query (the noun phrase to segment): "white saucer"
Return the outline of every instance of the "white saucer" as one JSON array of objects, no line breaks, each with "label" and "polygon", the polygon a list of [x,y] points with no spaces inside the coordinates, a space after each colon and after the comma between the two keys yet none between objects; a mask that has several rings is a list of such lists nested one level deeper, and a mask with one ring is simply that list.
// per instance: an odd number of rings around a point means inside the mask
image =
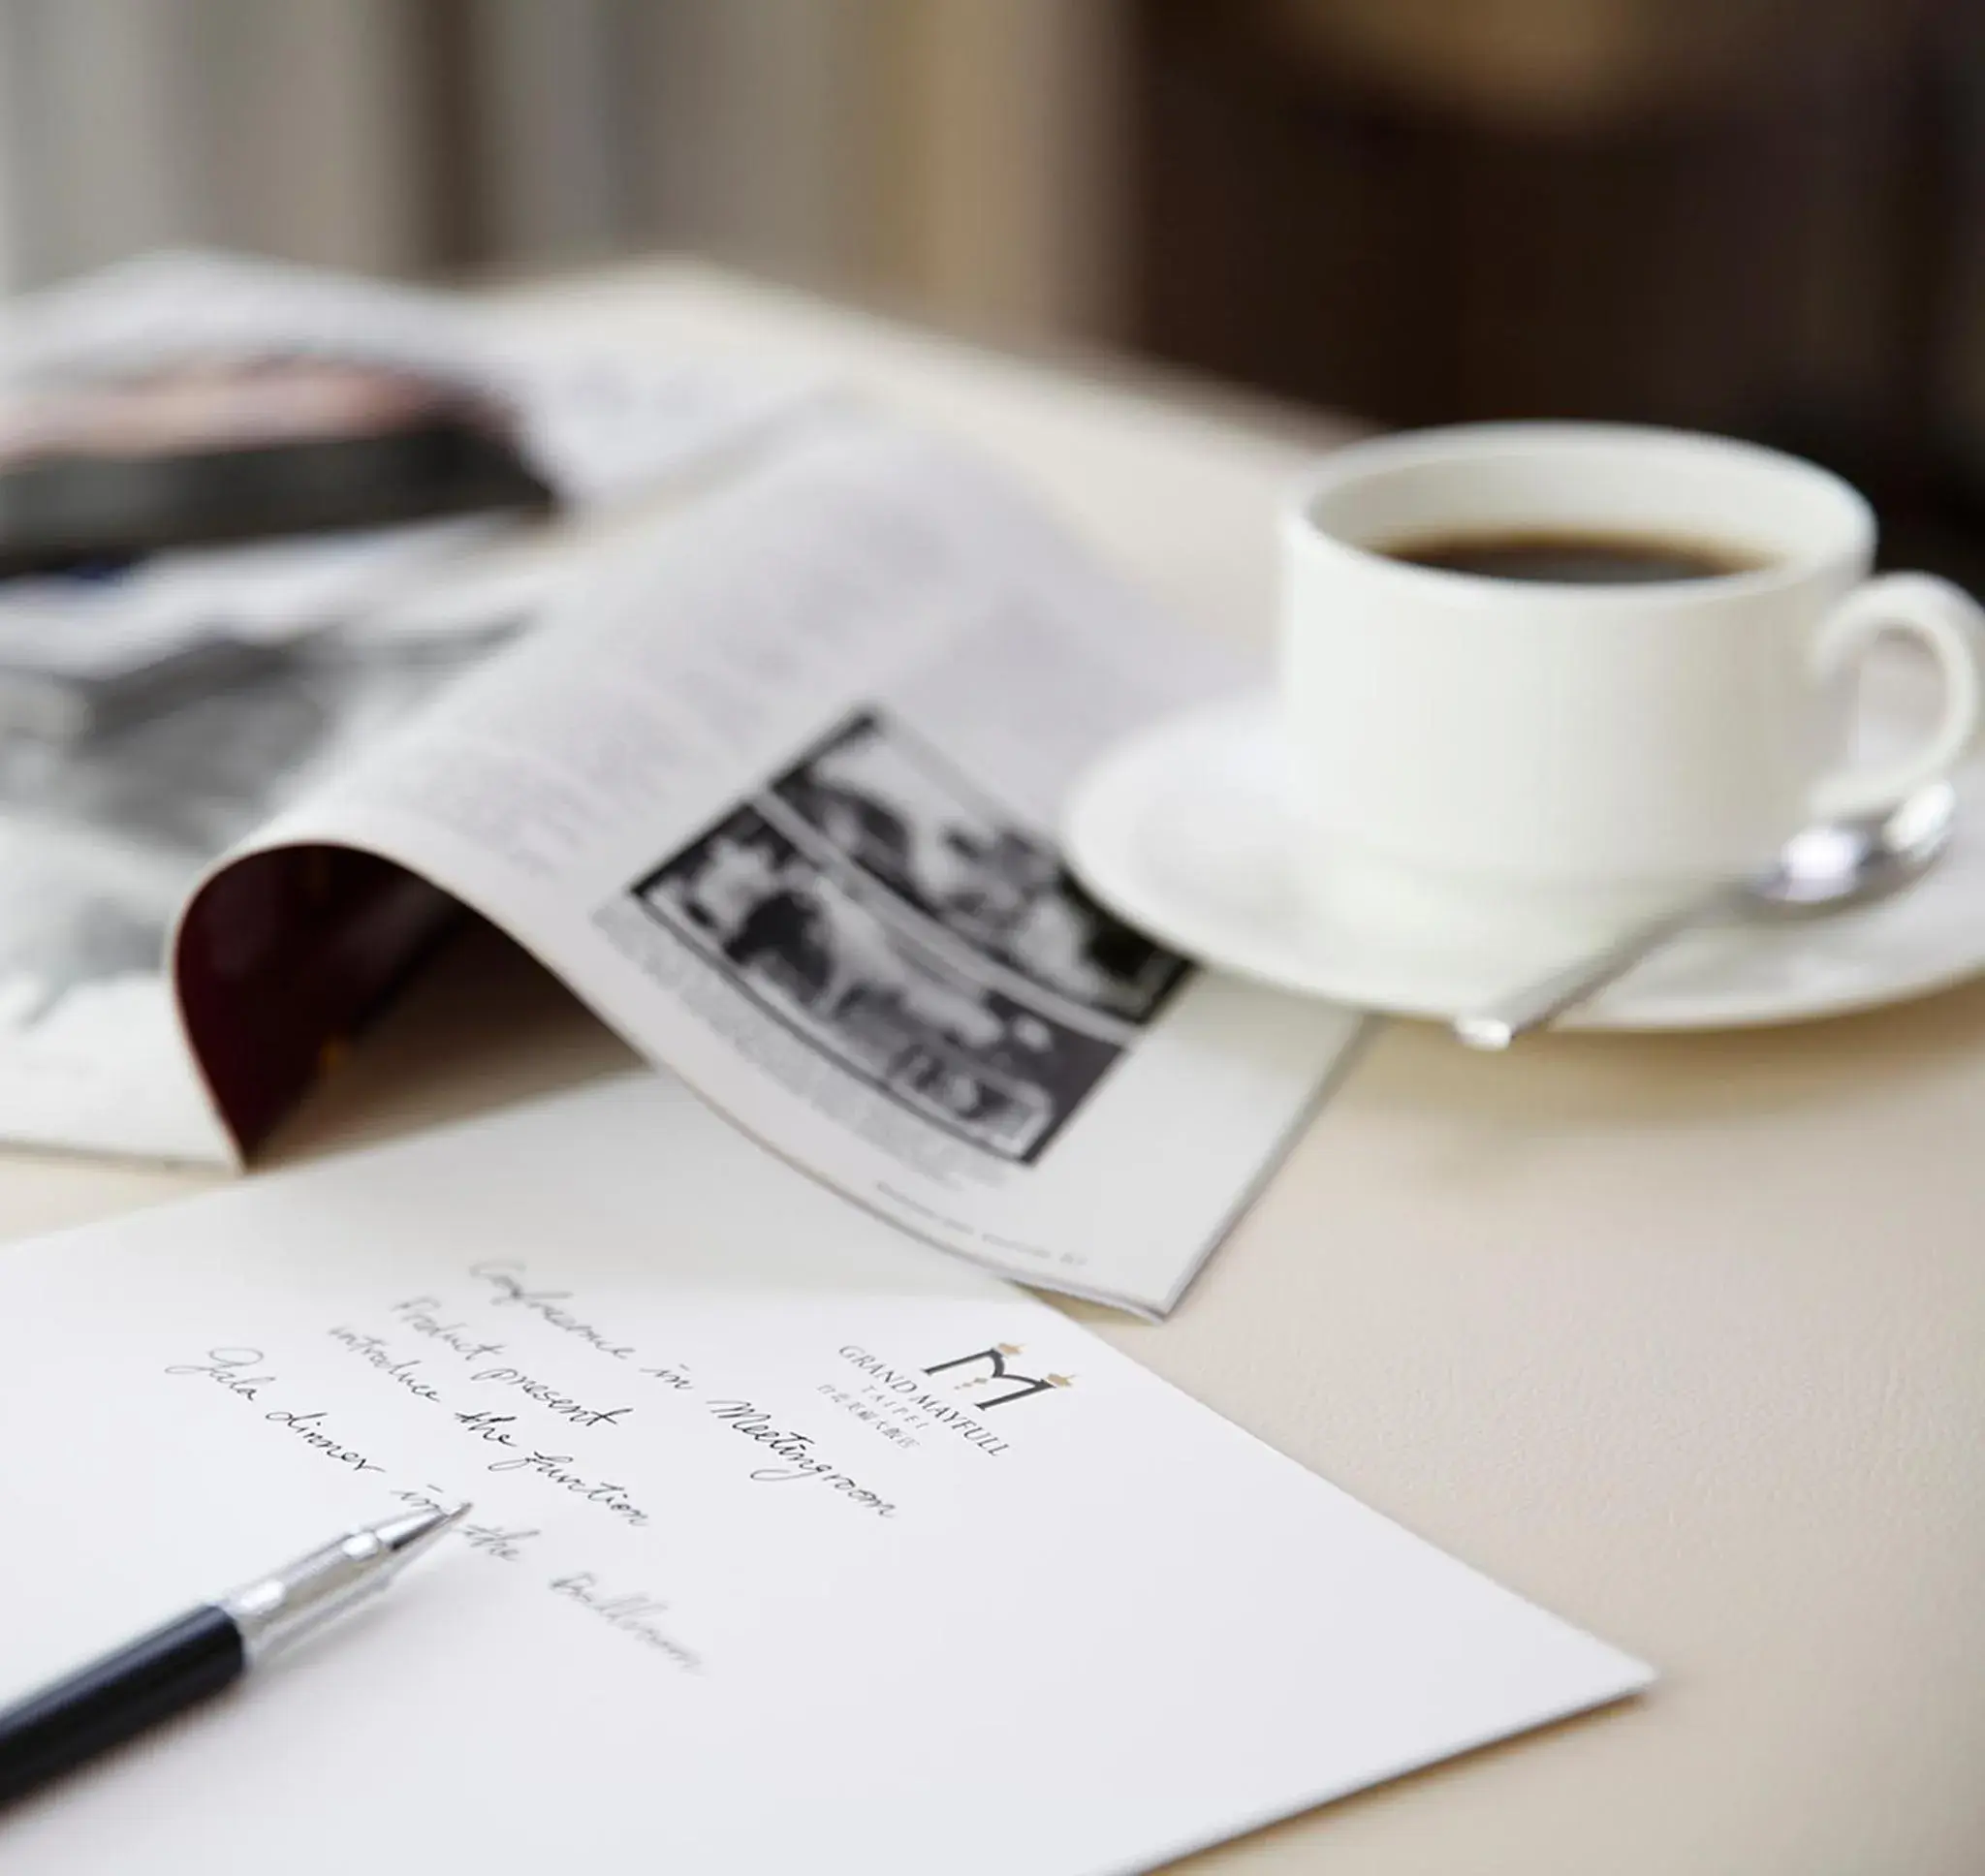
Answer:
[{"label": "white saucer", "polygon": [[[1198,709],[1156,725],[1108,755],[1079,782],[1064,823],[1067,859],[1089,892],[1119,916],[1198,961],[1287,989],[1392,1013],[1446,1019],[1509,989],[1554,960],[1462,956],[1408,936],[1386,942],[1323,924],[1299,903],[1284,861],[1292,840],[1281,794],[1282,757],[1271,700],[1263,697]],[[1809,922],[1711,928],[1682,937],[1565,1020],[1580,1027],[1635,1030],[1717,1028],[1792,1022],[1917,997],[1985,970],[1985,754],[1957,774],[1960,825],[1948,854],[1924,881],[1892,900]]]}]

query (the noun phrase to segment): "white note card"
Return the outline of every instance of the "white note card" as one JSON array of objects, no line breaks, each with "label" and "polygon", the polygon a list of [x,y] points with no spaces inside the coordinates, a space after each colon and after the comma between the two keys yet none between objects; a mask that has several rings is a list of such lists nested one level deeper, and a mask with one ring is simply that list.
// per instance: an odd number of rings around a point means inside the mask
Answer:
[{"label": "white note card", "polygon": [[1037,1299],[912,1242],[772,1160],[666,1079],[638,1077],[1,1253],[0,1702],[356,1524],[447,1496],[474,1499],[472,1517],[371,1607],[190,1715],[0,1817],[0,1861],[12,1876],[142,1868],[150,1876],[348,1876],[353,1869],[761,1876],[768,1872],[1067,1876],[1139,1870],[1398,1773],[1640,1689],[1650,1671],[1419,1541],[1164,1384]]}]

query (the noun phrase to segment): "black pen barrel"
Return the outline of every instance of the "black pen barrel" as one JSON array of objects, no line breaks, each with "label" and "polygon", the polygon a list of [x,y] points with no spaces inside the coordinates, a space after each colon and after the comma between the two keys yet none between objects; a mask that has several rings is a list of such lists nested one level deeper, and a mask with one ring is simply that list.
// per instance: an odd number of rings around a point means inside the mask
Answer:
[{"label": "black pen barrel", "polygon": [[240,1675],[246,1661],[241,1634],[225,1610],[211,1606],[196,1610],[0,1711],[0,1803],[6,1803],[176,1712],[222,1690]]}]

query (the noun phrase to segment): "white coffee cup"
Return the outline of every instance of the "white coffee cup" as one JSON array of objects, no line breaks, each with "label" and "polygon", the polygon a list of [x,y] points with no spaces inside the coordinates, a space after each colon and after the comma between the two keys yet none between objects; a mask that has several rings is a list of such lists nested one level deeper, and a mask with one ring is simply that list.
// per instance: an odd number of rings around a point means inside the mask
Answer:
[{"label": "white coffee cup", "polygon": [[[1887,806],[1952,768],[1973,741],[1985,688],[1985,614],[1961,589],[1923,574],[1869,578],[1876,527],[1867,501],[1837,476],[1794,457],[1714,436],[1620,426],[1517,423],[1423,431],[1353,445],[1324,459],[1285,508],[1282,705],[1299,844],[1295,870],[1321,918],[1444,950],[1485,944],[1539,955],[1596,940],[1690,887],[1756,868],[1803,826]],[[1500,531],[1648,538],[1751,555],[1755,570],[1641,584],[1573,584],[1506,579],[1409,564],[1383,549],[1434,536],[1491,536]],[[1852,761],[1854,669],[1873,641],[1891,631],[1916,638],[1941,670],[1938,719],[1907,756],[1868,766]]]}]

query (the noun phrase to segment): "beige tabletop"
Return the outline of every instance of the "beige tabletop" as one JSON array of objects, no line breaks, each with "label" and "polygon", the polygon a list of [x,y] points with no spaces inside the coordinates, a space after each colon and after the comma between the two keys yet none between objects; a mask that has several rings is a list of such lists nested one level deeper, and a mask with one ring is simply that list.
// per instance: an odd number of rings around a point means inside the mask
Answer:
[{"label": "beige tabletop", "polygon": [[[1681,1038],[1549,1037],[1505,1058],[1472,1057],[1420,1024],[1387,1029],[1170,1323],[1150,1327],[1084,1307],[1082,1317],[1141,1360],[1377,1508],[1561,1614],[1657,1665],[1663,1679],[1640,1702],[1434,1769],[1202,1857],[1191,1867],[1242,1872],[1978,1872],[1985,1856],[1985,983],[1893,1011],[1776,1032]],[[651,266],[535,295],[545,322],[638,340],[806,356],[1001,458],[1177,610],[1214,630],[1260,641],[1273,616],[1272,497],[1324,430],[1185,390],[1019,361],[695,268]],[[485,933],[452,954],[286,1129],[275,1158],[308,1157],[591,1076],[628,1054],[536,968]],[[187,1174],[22,1156],[0,1159],[0,1234],[110,1214],[202,1183]]]}]

